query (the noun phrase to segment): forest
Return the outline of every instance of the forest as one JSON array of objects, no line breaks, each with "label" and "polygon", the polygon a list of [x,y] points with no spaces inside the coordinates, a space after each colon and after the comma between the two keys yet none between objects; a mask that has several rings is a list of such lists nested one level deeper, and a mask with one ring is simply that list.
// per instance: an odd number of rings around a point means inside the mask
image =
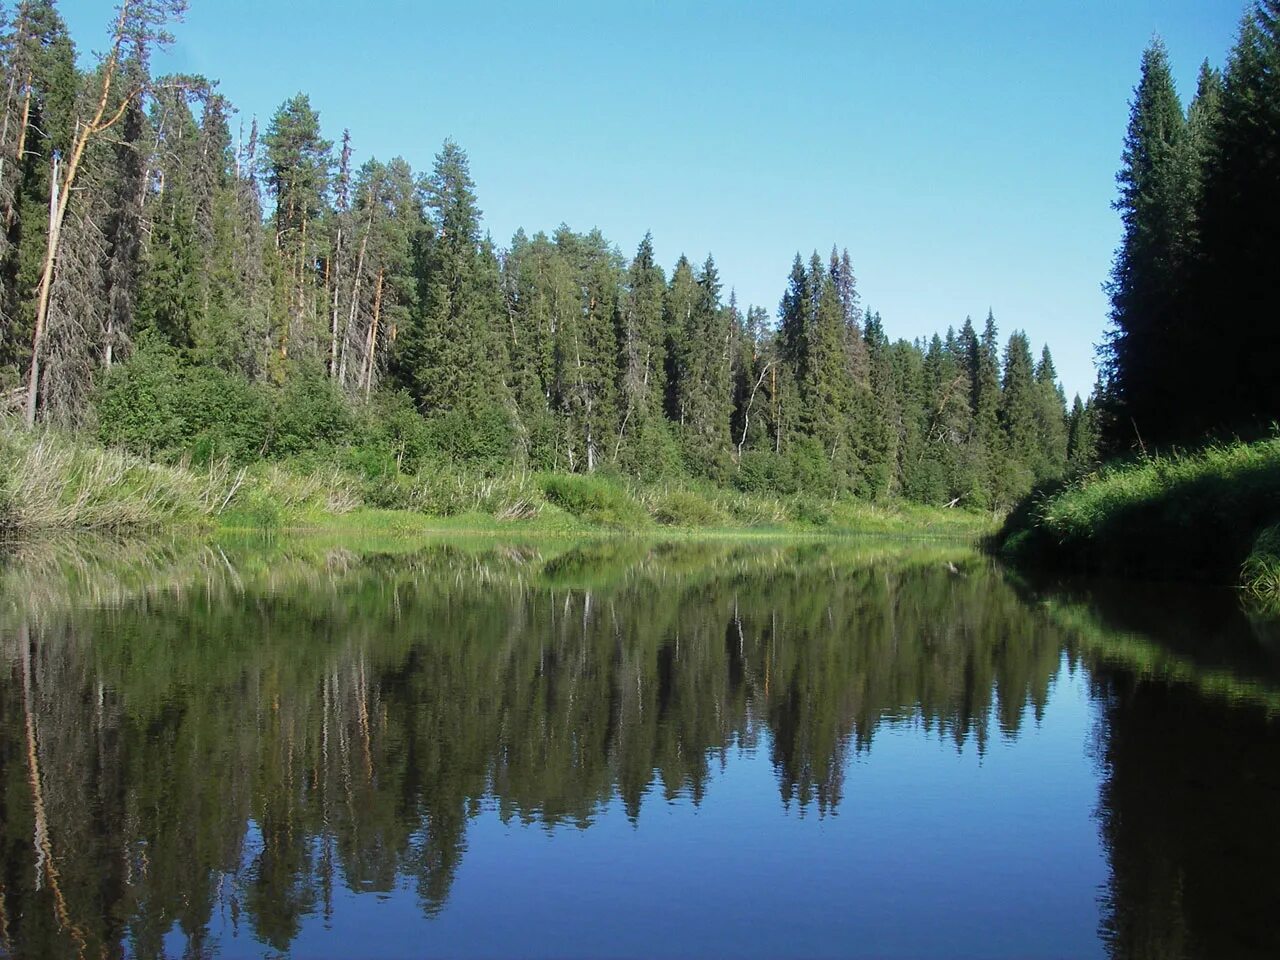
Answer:
[{"label": "forest", "polygon": [[1248,7],[1224,71],[1202,64],[1195,93],[1183,108],[1165,45],[1156,39],[1145,52],[1131,106],[1115,205],[1124,227],[1109,283],[1112,324],[1100,353],[1101,379],[1093,414],[1102,453],[1114,461],[1104,470],[1042,490],[1012,513],[1002,537],[1006,554],[1096,572],[1242,584],[1275,615],[1280,612],[1280,294],[1274,276],[1280,237],[1280,3],[1267,0]]},{"label": "forest", "polygon": [[849,253],[837,246],[779,265],[780,306],[741,306],[711,256],[679,259],[669,271],[656,262],[650,235],[628,257],[598,230],[520,231],[503,247],[486,233],[465,150],[447,140],[424,173],[401,158],[359,160],[355,134],[326,139],[317,107],[303,92],[290,97],[264,122],[239,115],[210,78],[153,75],[151,59],[185,9],[180,0],[127,0],[118,7],[105,54],[85,66],[53,0],[25,0],[8,17],[0,58],[0,217],[0,398],[26,425],[65,432],[167,463],[337,462],[368,487],[431,471],[600,473],[645,482],[696,482],[778,497],[795,493],[995,510],[1008,508],[1038,483],[1093,463],[1096,433],[1093,397],[1068,408],[1047,345],[1038,351],[1019,330],[1002,340],[993,314],[976,324],[968,317],[927,340],[892,340],[879,313],[864,305]]},{"label": "forest", "polygon": [[1202,63],[1196,91],[1184,110],[1164,44],[1157,39],[1143,54],[1139,81],[1132,100],[1115,205],[1125,229],[1107,288],[1112,302],[1112,326],[1100,355],[1105,391],[1105,447],[1113,453],[1144,446],[1195,445],[1208,437],[1253,439],[1271,432],[1280,417],[1280,378],[1275,373],[1280,354],[1280,295],[1273,277],[1280,243],[1280,2],[1265,0],[1248,8],[1224,72]]}]

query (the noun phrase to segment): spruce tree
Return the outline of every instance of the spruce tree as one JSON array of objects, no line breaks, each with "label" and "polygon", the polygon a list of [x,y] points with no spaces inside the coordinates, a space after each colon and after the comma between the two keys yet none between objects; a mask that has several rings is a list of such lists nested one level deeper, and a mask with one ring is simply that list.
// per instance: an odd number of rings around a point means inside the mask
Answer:
[{"label": "spruce tree", "polygon": [[1121,195],[1114,205],[1121,213],[1125,231],[1109,282],[1112,328],[1102,354],[1112,387],[1117,444],[1174,437],[1186,400],[1182,361],[1189,346],[1189,318],[1184,300],[1194,226],[1194,200],[1196,192],[1195,151],[1174,85],[1164,45],[1157,40],[1144,52],[1139,83],[1133,99],[1119,182]]},{"label": "spruce tree", "polygon": [[320,332],[329,325],[320,319],[327,317],[327,301],[316,273],[321,251],[320,221],[326,213],[332,165],[331,142],[321,137],[319,115],[301,92],[281,105],[273,116],[264,137],[264,175],[274,206],[272,221],[276,248],[279,254],[277,304],[282,315],[277,317],[276,345],[280,359],[324,353],[320,345],[329,339]]},{"label": "spruce tree", "polygon": [[646,473],[656,470],[665,438],[662,420],[666,367],[666,343],[663,309],[666,284],[662,269],[655,261],[651,234],[646,232],[628,268],[620,309],[618,329],[621,413],[614,454],[622,458],[625,447],[625,461],[635,470]]},{"label": "spruce tree", "polygon": [[481,249],[480,214],[465,152],[454,141],[446,141],[423,185],[432,228],[430,236],[420,245],[419,284],[416,308],[396,344],[398,373],[425,413],[482,407],[508,409],[501,374],[497,366],[497,322],[503,310],[498,276],[488,271]]},{"label": "spruce tree", "polygon": [[999,417],[1007,454],[1003,474],[1003,483],[998,485],[996,507],[1009,506],[1030,489],[1036,477],[1041,458],[1041,439],[1038,434],[1037,411],[1038,406],[1037,387],[1029,342],[1024,332],[1015,331],[1010,337],[1006,348]]},{"label": "spruce tree", "polygon": [[1043,348],[1040,361],[1035,369],[1035,402],[1036,436],[1038,443],[1038,454],[1034,466],[1036,480],[1043,480],[1059,476],[1065,468],[1068,457],[1068,444],[1065,397],[1059,383],[1050,350],[1047,344]]},{"label": "spruce tree", "polygon": [[1195,276],[1194,317],[1212,317],[1214,336],[1197,336],[1184,358],[1194,365],[1195,380],[1188,382],[1188,401],[1198,416],[1184,435],[1193,435],[1207,429],[1257,435],[1280,418],[1280,377],[1276,376],[1275,361],[1280,354],[1280,294],[1274,281],[1276,249],[1280,249],[1280,87],[1280,1],[1260,0],[1247,12],[1224,75],[1219,105],[1212,115],[1212,144],[1206,156],[1199,210],[1200,253]]}]

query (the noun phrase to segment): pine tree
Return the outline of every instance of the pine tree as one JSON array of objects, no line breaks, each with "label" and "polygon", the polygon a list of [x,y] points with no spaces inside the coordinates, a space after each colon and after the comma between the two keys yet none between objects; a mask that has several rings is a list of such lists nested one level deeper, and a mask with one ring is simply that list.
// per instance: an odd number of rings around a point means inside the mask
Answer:
[{"label": "pine tree", "polygon": [[889,498],[900,492],[902,481],[899,470],[899,460],[904,440],[903,414],[890,346],[880,316],[867,310],[863,337],[868,357],[870,408],[871,414],[866,441],[867,452],[865,466],[869,494],[877,498]]},{"label": "pine tree", "polygon": [[556,321],[556,386],[565,425],[565,448],[571,469],[593,471],[613,453],[618,428],[617,385],[618,381],[616,319],[623,260],[598,231],[580,237],[562,225],[555,235],[556,248],[569,268],[572,296],[564,296]]},{"label": "pine tree", "polygon": [[814,444],[807,469],[814,483],[826,482],[846,491],[853,484],[854,452],[851,434],[855,428],[853,420],[853,384],[850,378],[846,320],[836,277],[824,269],[816,253],[811,262],[808,278],[808,288],[817,293],[807,325],[798,383],[801,405],[800,430]]},{"label": "pine tree", "polygon": [[679,264],[673,281],[672,302],[675,306],[676,334],[674,348],[674,393],[687,460],[695,471],[715,478],[727,474],[730,458],[731,383],[730,376],[730,348],[733,319],[721,302],[721,286],[714,260],[709,256],[694,280],[694,288],[679,291],[683,303],[676,302],[674,280],[683,273]]},{"label": "pine tree", "polygon": [[1097,443],[1098,441],[1094,407],[1081,401],[1080,397],[1076,394],[1068,420],[1068,432],[1066,453],[1067,461],[1067,470],[1073,473],[1081,473],[1090,469],[1096,464],[1098,453]]},{"label": "pine tree", "polygon": [[552,278],[558,274],[559,256],[548,237],[541,231],[530,240],[521,229],[514,237],[503,265],[503,289],[507,313],[511,372],[509,380],[514,400],[519,412],[517,430],[518,454],[524,463],[546,468],[555,467],[560,435],[552,408],[555,385],[555,333],[557,321],[554,309],[557,299]]},{"label": "pine tree", "polygon": [[284,309],[276,339],[281,359],[297,355],[323,354],[322,316],[327,318],[327,301],[318,276],[322,238],[319,223],[326,214],[332,164],[332,142],[321,137],[319,116],[305,94],[300,93],[282,104],[273,116],[264,137],[264,170],[267,186],[275,205],[272,222],[284,285],[277,295]]},{"label": "pine tree", "polygon": [[25,379],[30,363],[37,302],[47,244],[52,159],[56,150],[64,156],[71,144],[79,76],[75,66],[76,48],[52,0],[29,0],[16,8],[10,34],[5,38],[6,96],[0,176],[4,241],[2,265],[3,289],[0,293],[0,386],[12,387]]}]

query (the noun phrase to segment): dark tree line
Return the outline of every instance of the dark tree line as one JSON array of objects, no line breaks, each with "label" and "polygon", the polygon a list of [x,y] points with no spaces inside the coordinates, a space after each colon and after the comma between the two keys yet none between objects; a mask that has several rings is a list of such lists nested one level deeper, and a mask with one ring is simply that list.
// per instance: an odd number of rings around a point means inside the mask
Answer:
[{"label": "dark tree line", "polygon": [[241,457],[298,451],[271,446],[272,425],[250,446],[246,426],[279,410],[304,411],[314,444],[359,446],[353,410],[416,411],[430,424],[441,457],[583,472],[608,467],[644,478],[692,476],[752,489],[1004,507],[1033,485],[1093,459],[1094,412],[1081,402],[1069,413],[1047,348],[1036,358],[1025,335],[1015,332],[1001,347],[993,318],[921,342],[890,341],[879,315],[863,307],[848,252],[795,260],[776,318],[760,307],[741,309],[709,255],[700,265],[682,256],[669,275],[656,263],[649,235],[629,260],[598,231],[518,234],[502,249],[485,233],[466,154],[447,141],[424,176],[401,158],[360,162],[349,132],[336,144],[323,136],[319,116],[304,93],[287,100],[263,127],[240,120],[213,83],[199,77],[150,77],[147,58],[183,5],[173,0],[131,0],[120,6],[109,54],[84,72],[53,0],[25,0],[8,20],[0,57],[0,217],[1,391],[31,419],[90,427],[106,440],[157,452],[176,450]]},{"label": "dark tree line", "polygon": [[1124,238],[1115,260],[1110,285],[1113,329],[1103,348],[1107,446],[1116,451],[1143,444],[1191,443],[1209,434],[1258,435],[1280,419],[1280,294],[1274,277],[1280,245],[1280,2],[1261,0],[1249,6],[1224,72],[1202,65],[1195,94],[1185,111],[1173,83],[1166,50],[1158,40],[1145,52],[1132,105],[1116,204],[1124,219]]}]

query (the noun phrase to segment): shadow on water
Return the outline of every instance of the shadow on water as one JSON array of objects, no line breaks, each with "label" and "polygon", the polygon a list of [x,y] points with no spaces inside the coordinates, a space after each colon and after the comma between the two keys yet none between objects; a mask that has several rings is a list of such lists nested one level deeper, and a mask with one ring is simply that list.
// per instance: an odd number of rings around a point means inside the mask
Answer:
[{"label": "shadow on water", "polygon": [[738,752],[768,754],[778,810],[821,818],[841,811],[850,769],[889,728],[981,755],[1042,720],[1064,670],[1087,668],[1098,768],[1096,820],[1112,875],[1093,917],[1101,948],[1120,958],[1280,955],[1280,938],[1266,912],[1280,897],[1273,865],[1280,850],[1280,741],[1276,657],[1235,606],[1162,592],[1011,582],[989,561],[961,547],[877,542],[660,543],[621,539],[581,545],[448,540],[390,552],[295,541],[232,545],[95,541],[17,546],[0,565],[0,951],[19,956],[203,956],[219,950],[218,930],[242,931],[263,949],[289,950],[310,917],[330,918],[346,893],[412,894],[426,918],[445,909],[468,848],[468,830],[487,809],[507,824],[590,829],[615,803],[636,826],[670,801],[709,805],[708,787]]}]

